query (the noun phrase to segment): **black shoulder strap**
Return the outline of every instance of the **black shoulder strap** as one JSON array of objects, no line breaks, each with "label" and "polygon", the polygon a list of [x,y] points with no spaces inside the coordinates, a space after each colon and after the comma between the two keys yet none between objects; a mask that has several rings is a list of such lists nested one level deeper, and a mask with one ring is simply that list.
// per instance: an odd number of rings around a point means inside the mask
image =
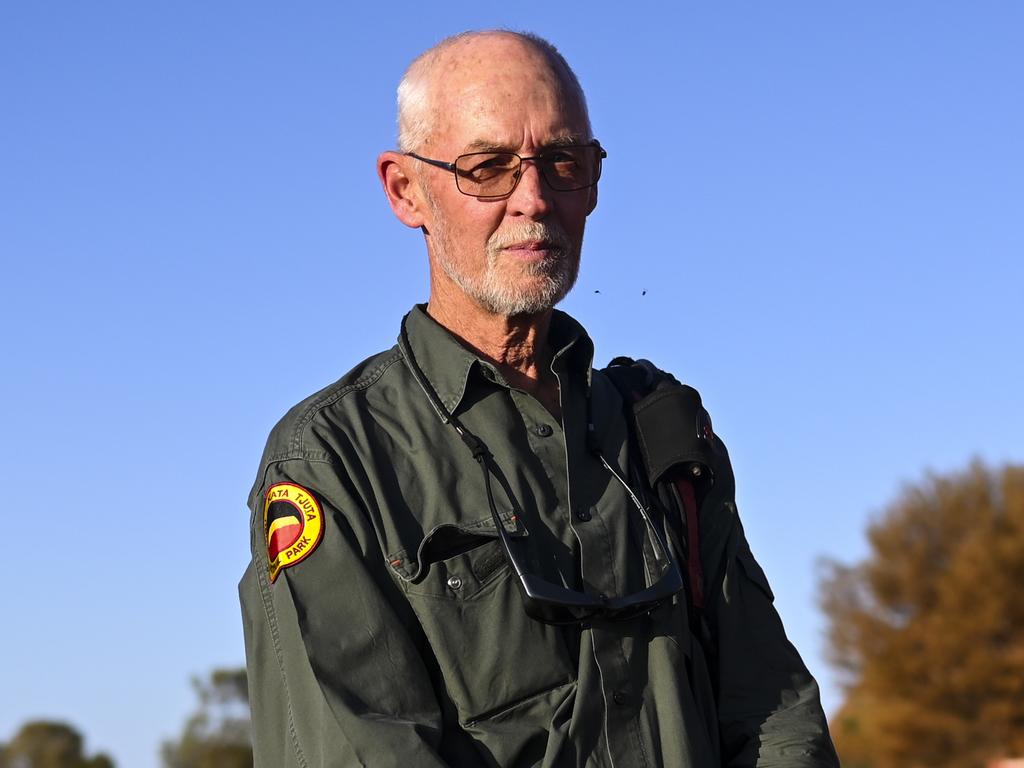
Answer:
[{"label": "black shoulder strap", "polygon": [[683,384],[648,361],[617,356],[602,371],[614,384],[622,396],[624,413],[630,433],[630,439],[641,459],[642,471],[650,489],[660,498],[668,497],[678,520],[668,527],[678,541],[676,548],[685,562],[687,600],[691,621],[699,638],[705,634],[703,580],[701,559],[698,505],[703,492],[713,479],[711,448],[711,422],[696,390]]}]

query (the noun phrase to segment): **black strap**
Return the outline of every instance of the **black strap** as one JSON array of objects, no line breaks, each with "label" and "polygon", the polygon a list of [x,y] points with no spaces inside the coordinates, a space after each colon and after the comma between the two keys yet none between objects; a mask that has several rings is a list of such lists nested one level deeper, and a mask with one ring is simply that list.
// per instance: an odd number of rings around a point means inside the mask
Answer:
[{"label": "black strap", "polygon": [[691,628],[703,644],[709,634],[704,616],[703,572],[700,550],[699,504],[713,476],[710,440],[712,436],[710,420],[696,390],[681,383],[646,360],[616,357],[602,371],[614,384],[622,397],[624,414],[629,432],[631,464],[639,467],[636,473],[643,479],[652,496],[659,499],[669,520],[668,533],[678,553],[686,575],[686,592]]}]

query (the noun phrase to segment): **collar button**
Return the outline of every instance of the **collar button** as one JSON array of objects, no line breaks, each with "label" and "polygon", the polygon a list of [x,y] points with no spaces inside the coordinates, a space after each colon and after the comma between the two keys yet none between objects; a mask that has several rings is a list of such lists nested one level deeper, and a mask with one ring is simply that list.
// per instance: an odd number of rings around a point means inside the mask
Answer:
[{"label": "collar button", "polygon": [[537,425],[534,429],[535,433],[536,434],[541,437],[548,437],[553,434],[553,430],[551,426],[545,423]]}]

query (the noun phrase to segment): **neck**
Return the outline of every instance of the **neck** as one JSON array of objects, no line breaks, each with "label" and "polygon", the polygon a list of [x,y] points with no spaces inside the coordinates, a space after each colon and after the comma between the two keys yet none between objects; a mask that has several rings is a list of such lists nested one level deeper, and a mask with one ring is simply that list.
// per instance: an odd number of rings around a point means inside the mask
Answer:
[{"label": "neck", "polygon": [[457,337],[462,344],[496,366],[510,385],[528,393],[541,402],[556,418],[560,418],[558,382],[551,370],[551,350],[548,338],[552,309],[539,314],[508,317],[491,313],[470,301],[449,303],[432,291],[427,311],[430,316]]}]

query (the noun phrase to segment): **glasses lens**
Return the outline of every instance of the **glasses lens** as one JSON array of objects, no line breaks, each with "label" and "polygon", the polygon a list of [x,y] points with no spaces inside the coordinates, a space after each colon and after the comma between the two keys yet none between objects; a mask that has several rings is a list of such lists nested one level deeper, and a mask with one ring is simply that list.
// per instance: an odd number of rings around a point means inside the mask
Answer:
[{"label": "glasses lens", "polygon": [[591,145],[556,148],[545,152],[540,157],[540,164],[546,180],[552,189],[560,191],[572,191],[593,186],[599,180],[601,165],[599,148]]},{"label": "glasses lens", "polygon": [[[506,556],[515,571],[526,611],[533,619],[550,624],[580,624],[594,619],[625,620],[648,612],[669,600],[683,589],[684,584],[676,561],[667,547],[648,511],[620,474],[599,454],[603,464],[625,488],[636,507],[645,529],[640,533],[645,585],[640,591],[611,598],[584,593],[529,573],[525,560],[516,555],[516,547],[527,542],[520,538],[513,540],[501,519],[494,502],[491,485],[491,462],[485,458],[480,464],[483,473],[492,520]],[[515,508],[515,503],[507,486],[503,481],[502,486]]]},{"label": "glasses lens", "polygon": [[506,555],[519,577],[519,586],[527,614],[539,621],[555,625],[578,624],[597,619],[616,621],[627,620],[649,612],[668,601],[683,588],[683,582],[677,565],[648,516],[644,513],[647,531],[643,545],[643,553],[646,587],[639,591],[610,599],[580,592],[526,572],[525,563],[515,552],[517,546],[525,541],[511,541],[508,536],[499,533]]},{"label": "glasses lens", "polygon": [[[489,152],[461,155],[455,161],[455,172],[457,188],[464,194],[479,197],[502,197],[512,192],[519,176],[522,162],[518,154],[506,152]],[[536,160],[547,184],[555,191],[572,191],[591,187],[600,179],[602,148],[592,145],[581,145],[555,148],[543,152]]]},{"label": "glasses lens", "polygon": [[529,597],[523,594],[524,607],[526,614],[537,621],[547,624],[556,625],[576,625],[591,621],[596,617],[600,615],[600,611],[594,608],[586,607],[578,607],[550,604]]},{"label": "glasses lens", "polygon": [[514,186],[521,160],[515,153],[473,153],[458,157],[455,162],[457,187],[461,193],[481,197],[502,196],[509,193]]}]

